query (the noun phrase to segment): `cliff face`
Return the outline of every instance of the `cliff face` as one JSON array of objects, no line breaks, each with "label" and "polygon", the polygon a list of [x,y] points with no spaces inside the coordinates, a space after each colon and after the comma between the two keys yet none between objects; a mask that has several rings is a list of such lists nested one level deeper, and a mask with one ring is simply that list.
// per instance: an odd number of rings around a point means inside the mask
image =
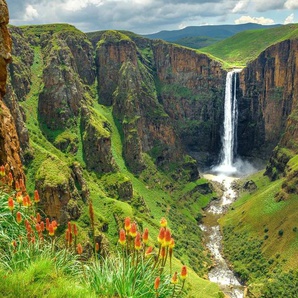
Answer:
[{"label": "cliff face", "polygon": [[155,161],[162,163],[172,161],[182,154],[181,147],[176,134],[170,120],[163,107],[158,101],[153,73],[142,63],[143,57],[135,42],[128,37],[118,32],[108,31],[97,44],[96,57],[98,68],[98,75],[100,102],[109,105],[113,105],[113,113],[121,123],[124,136],[123,152],[127,165],[135,172],[139,172],[144,168],[142,153],[151,151],[158,146],[160,149]]},{"label": "cliff face", "polygon": [[240,104],[239,132],[239,153],[243,155],[249,155],[257,151],[257,154],[267,157],[280,140],[283,133],[285,133],[280,144],[288,147],[297,148],[295,139],[296,129],[293,123],[293,117],[290,116],[297,107],[297,89],[298,79],[297,40],[287,40],[270,47],[262,53],[256,60],[251,63],[242,71],[240,81],[240,87],[242,91],[242,96],[239,100]]},{"label": "cliff face", "polygon": [[155,42],[153,48],[154,60],[158,81],[161,87],[160,98],[166,112],[174,122],[175,127],[184,146],[188,152],[192,151],[199,152],[198,159],[205,163],[210,163],[214,161],[219,152],[221,145],[221,141],[220,137],[222,128],[223,118],[224,90],[226,72],[222,69],[220,64],[212,60],[203,54],[199,54],[192,50],[160,42]]},{"label": "cliff face", "polygon": [[[185,151],[208,152],[209,160],[215,157],[220,148],[220,130],[222,121],[223,99],[225,72],[220,68],[220,64],[213,61],[205,55],[199,55],[195,51],[161,42],[154,42],[141,38],[134,37],[130,38],[118,32],[109,31],[103,34],[97,43],[96,58],[98,69],[99,99],[101,103],[113,106],[114,115],[121,121],[124,137],[124,155],[128,165],[137,171],[142,170],[142,152],[148,152],[154,156],[157,164],[161,164],[180,159]],[[206,162],[206,157],[200,154],[202,162]]]},{"label": "cliff face", "polygon": [[20,154],[20,146],[17,132],[14,120],[9,110],[5,104],[2,100],[6,90],[7,70],[7,65],[11,60],[11,40],[10,35],[8,31],[7,26],[9,19],[8,11],[6,2],[2,0],[0,2],[0,102],[1,106],[0,107],[1,111],[0,116],[0,164],[8,164],[12,171],[14,176],[18,177],[23,176],[23,172],[21,159]]}]

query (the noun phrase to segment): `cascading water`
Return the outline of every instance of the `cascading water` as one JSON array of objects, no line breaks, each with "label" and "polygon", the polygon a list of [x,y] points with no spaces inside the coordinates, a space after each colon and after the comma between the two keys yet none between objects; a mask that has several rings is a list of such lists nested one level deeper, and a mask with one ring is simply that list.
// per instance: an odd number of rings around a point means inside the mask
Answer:
[{"label": "cascading water", "polygon": [[229,177],[230,175],[237,176],[243,171],[243,165],[248,166],[240,160],[235,164],[234,156],[236,152],[237,138],[238,107],[237,104],[237,77],[241,69],[235,69],[227,73],[225,93],[224,116],[224,130],[222,138],[222,149],[220,159],[220,164],[211,170],[218,175],[204,175],[204,177],[210,180],[215,180],[223,185],[224,191],[223,196],[218,200],[212,201],[209,206],[205,209],[206,213],[203,222],[200,226],[205,235],[205,243],[213,258],[214,262],[214,266],[209,272],[208,276],[210,280],[218,284],[227,297],[236,298],[241,298],[245,297],[244,288],[239,282],[229,267],[222,255],[221,250],[221,238],[220,228],[217,221],[225,212],[236,198],[236,194],[232,187],[232,183],[237,177]]},{"label": "cascading water", "polygon": [[238,119],[238,112],[236,91],[237,87],[237,75],[242,69],[235,69],[227,73],[226,82],[225,93],[224,116],[224,130],[222,138],[222,145],[221,160],[220,164],[213,169],[216,172],[221,172],[227,174],[232,174],[238,171],[234,164],[234,154],[236,150],[237,125]]}]

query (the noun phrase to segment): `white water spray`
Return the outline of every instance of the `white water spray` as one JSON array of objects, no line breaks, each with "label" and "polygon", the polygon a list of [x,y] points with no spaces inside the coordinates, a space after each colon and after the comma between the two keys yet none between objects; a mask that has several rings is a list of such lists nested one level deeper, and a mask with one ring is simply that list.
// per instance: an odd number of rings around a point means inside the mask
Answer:
[{"label": "white water spray", "polygon": [[224,131],[222,139],[222,144],[221,161],[219,165],[213,169],[215,172],[219,172],[227,174],[232,174],[237,172],[237,168],[234,164],[234,155],[236,144],[237,127],[238,117],[238,112],[236,91],[237,85],[237,75],[242,69],[235,69],[227,73],[226,82],[225,93],[224,116]]}]

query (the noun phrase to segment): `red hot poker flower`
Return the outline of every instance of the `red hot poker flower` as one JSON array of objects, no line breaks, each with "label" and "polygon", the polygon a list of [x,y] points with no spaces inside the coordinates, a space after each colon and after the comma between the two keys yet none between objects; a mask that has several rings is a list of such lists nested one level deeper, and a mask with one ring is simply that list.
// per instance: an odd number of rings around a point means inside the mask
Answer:
[{"label": "red hot poker flower", "polygon": [[121,229],[119,235],[119,242],[121,245],[125,245],[126,241],[126,237],[125,232],[123,229]]},{"label": "red hot poker flower", "polygon": [[187,268],[184,264],[184,266],[182,266],[181,273],[181,279],[184,279],[182,280],[186,279],[187,275]]},{"label": "red hot poker flower", "polygon": [[21,223],[22,219],[22,214],[18,211],[16,214],[16,220],[18,224]]},{"label": "red hot poker flower", "polygon": [[73,224],[73,232],[76,237],[78,234],[78,230],[76,224]]},{"label": "red hot poker flower", "polygon": [[20,186],[18,181],[15,181],[15,189],[16,191],[20,191]]},{"label": "red hot poker flower", "polygon": [[40,213],[37,213],[36,218],[36,220],[39,224],[41,221],[41,217]]},{"label": "red hot poker flower", "polygon": [[130,236],[134,238],[134,236],[135,238],[137,234],[137,230],[136,223],[133,223],[132,222],[131,227],[129,231]]},{"label": "red hot poker flower", "polygon": [[158,241],[161,245],[162,244],[164,243],[165,233],[165,228],[163,227],[161,227],[160,230],[158,237]]},{"label": "red hot poker flower", "polygon": [[157,291],[159,287],[160,283],[160,277],[157,277],[155,280],[154,285],[154,289]]},{"label": "red hot poker flower", "polygon": [[12,197],[9,197],[8,200],[8,208],[11,210],[9,211],[13,211],[14,207],[14,201]]},{"label": "red hot poker flower", "polygon": [[36,203],[40,202],[40,198],[39,195],[38,190],[35,190],[34,193],[34,202]]},{"label": "red hot poker flower", "polygon": [[165,236],[165,245],[168,246],[170,245],[171,241],[171,233],[169,229],[166,229]]},{"label": "red hot poker flower", "polygon": [[142,238],[143,242],[146,244],[148,242],[148,238],[149,234],[148,228],[145,228]]},{"label": "red hot poker flower", "polygon": [[177,273],[176,271],[172,277],[171,282],[173,284],[177,284],[178,282],[178,278]]},{"label": "red hot poker flower", "polygon": [[79,243],[77,246],[77,250],[78,254],[80,254],[81,255],[83,251],[83,248],[81,244]]},{"label": "red hot poker flower", "polygon": [[163,216],[160,221],[161,228],[162,227],[166,227],[167,225],[167,221]]},{"label": "red hot poker flower", "polygon": [[126,217],[125,220],[125,226],[124,227],[127,233],[130,229],[131,227],[131,222],[130,217]]},{"label": "red hot poker flower", "polygon": [[148,257],[152,254],[153,248],[152,246],[149,246],[146,251],[145,253],[145,257]]},{"label": "red hot poker flower", "polygon": [[48,228],[49,234],[50,236],[54,236],[55,232],[54,228],[52,223],[50,223]]},{"label": "red hot poker flower", "polygon": [[136,250],[140,250],[142,247],[141,241],[141,237],[139,232],[137,232],[135,239],[135,248]]}]

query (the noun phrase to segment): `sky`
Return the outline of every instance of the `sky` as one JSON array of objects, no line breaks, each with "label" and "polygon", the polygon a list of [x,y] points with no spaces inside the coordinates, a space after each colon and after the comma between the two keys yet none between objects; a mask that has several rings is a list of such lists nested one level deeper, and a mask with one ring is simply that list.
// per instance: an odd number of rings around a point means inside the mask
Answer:
[{"label": "sky", "polygon": [[6,0],[9,9],[10,17],[10,24],[18,26],[19,25],[61,23],[66,23],[71,24],[84,32],[112,29],[127,30],[140,34],[146,34],[158,32],[164,30],[174,30],[181,29],[187,26],[215,25],[228,24],[238,24],[252,22],[266,25],[273,24],[279,24],[298,23],[298,0],[186,0]]}]

